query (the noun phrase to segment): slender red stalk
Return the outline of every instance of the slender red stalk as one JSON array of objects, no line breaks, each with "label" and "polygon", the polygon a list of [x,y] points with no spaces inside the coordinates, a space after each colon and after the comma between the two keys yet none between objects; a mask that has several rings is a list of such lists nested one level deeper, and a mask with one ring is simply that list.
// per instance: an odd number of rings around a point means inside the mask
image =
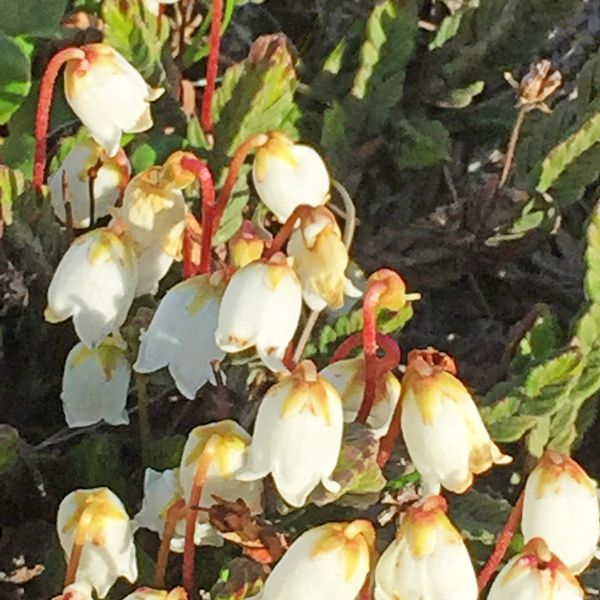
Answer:
[{"label": "slender red stalk", "polygon": [[177,523],[185,514],[185,502],[181,498],[168,508],[166,515],[162,538],[156,562],[154,586],[157,588],[164,588],[164,582],[170,549],[170,543],[175,531]]},{"label": "slender red stalk", "polygon": [[363,305],[363,330],[362,334],[365,366],[365,386],[363,400],[356,418],[356,422],[365,424],[371,411],[375,399],[376,389],[377,367],[377,351],[378,347],[377,340],[376,310],[381,296],[387,289],[385,282],[381,281],[375,281],[369,285],[365,294]]},{"label": "slender red stalk", "polygon": [[401,432],[401,419],[402,403],[400,398],[396,406],[388,431],[380,441],[378,456],[377,461],[378,466],[382,469],[388,462],[395,444]]},{"label": "slender red stalk", "polygon": [[486,563],[477,576],[478,585],[480,592],[484,589],[502,561],[514,535],[518,529],[522,514],[524,499],[524,489],[520,495],[515,504],[510,515],[497,539],[495,548]]},{"label": "slender red stalk", "polygon": [[268,247],[264,254],[264,258],[268,260],[274,255],[282,249],[293,231],[297,221],[304,215],[306,211],[310,211],[314,208],[304,204],[296,207],[292,213],[288,218]]},{"label": "slender red stalk", "polygon": [[255,148],[264,145],[268,140],[267,134],[256,134],[246,139],[236,150],[230,163],[225,181],[218,197],[214,213],[214,225],[215,233],[218,228],[220,221],[229,201],[234,186],[238,178],[240,170],[250,152]]},{"label": "slender red stalk", "polygon": [[200,274],[210,273],[210,255],[212,244],[213,221],[215,204],[215,192],[212,174],[206,164],[202,161],[194,157],[185,156],[181,160],[181,166],[195,175],[200,184],[202,192],[202,228],[203,232],[201,246],[201,253],[199,269]]},{"label": "slender red stalk", "polygon": [[85,52],[77,47],[67,47],[55,54],[49,62],[42,78],[38,100],[35,122],[35,145],[33,175],[33,187],[39,191],[45,180],[45,174],[47,143],[47,137],[54,86],[61,68],[68,60],[85,58]]},{"label": "slender red stalk", "polygon": [[223,0],[212,0],[212,16],[209,43],[209,52],[207,64],[206,81],[206,86],[203,93],[201,109],[201,126],[205,133],[210,134],[213,132],[213,96],[215,91],[219,57],[221,33],[221,24],[223,13]]},{"label": "slender red stalk", "polygon": [[[377,332],[377,344],[386,352],[386,356],[378,360],[378,371],[385,372],[391,370],[399,364],[400,360],[400,350],[396,342],[389,336]],[[362,347],[362,330],[351,335],[342,342],[335,350],[329,362],[331,364],[344,359],[356,348]]]}]

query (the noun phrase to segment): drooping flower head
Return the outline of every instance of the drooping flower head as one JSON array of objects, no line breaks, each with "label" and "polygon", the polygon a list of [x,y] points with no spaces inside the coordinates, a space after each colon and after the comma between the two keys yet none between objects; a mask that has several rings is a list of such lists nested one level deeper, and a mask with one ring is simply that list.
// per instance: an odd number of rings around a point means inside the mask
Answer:
[{"label": "drooping flower head", "polygon": [[469,555],[461,536],[446,516],[447,506],[445,499],[441,496],[430,496],[418,505],[410,507],[404,516],[395,539],[379,558],[375,573],[375,600],[393,600],[398,597],[408,600],[475,600],[478,595],[477,581]]},{"label": "drooping flower head", "polygon": [[237,268],[241,268],[261,258],[265,245],[266,240],[257,233],[252,221],[245,220],[238,231],[229,241],[229,254],[232,265]]},{"label": "drooping flower head", "polygon": [[137,133],[150,129],[153,123],[150,111],[150,103],[160,97],[164,89],[151,89],[130,63],[112,47],[102,42],[81,46],[81,58],[68,60],[65,70],[65,96],[73,110],[90,132],[95,141],[102,146],[109,156],[115,156],[119,149],[122,132]]},{"label": "drooping flower head", "polygon": [[251,480],[264,477],[271,472],[278,491],[286,502],[297,507],[304,505],[308,495],[320,481],[330,491],[337,492],[340,485],[330,479],[337,462],[342,442],[343,422],[342,403],[334,387],[323,377],[318,375],[315,365],[310,361],[302,361],[295,370],[269,389],[261,403],[256,420],[253,440],[249,452],[247,465],[237,477]]},{"label": "drooping flower head", "polygon": [[596,484],[574,460],[555,451],[549,450],[544,453],[535,469],[531,472],[526,483],[521,527],[526,541],[538,537],[543,538],[550,550],[573,572],[577,574],[585,569],[595,554],[600,533],[600,518]]},{"label": "drooping flower head", "polygon": [[329,523],[306,531],[292,544],[266,581],[262,594],[263,600],[340,600],[355,600],[364,583],[370,568],[375,536],[373,526],[367,520],[356,520],[351,522]]},{"label": "drooping flower head", "polygon": [[491,440],[471,395],[455,375],[456,371],[453,361],[447,355],[430,349],[412,351],[408,357],[408,365],[402,381],[402,413],[401,420],[403,436],[411,458],[421,475],[427,492],[438,493],[441,486],[456,493],[462,493],[471,485],[474,475],[486,471],[494,464],[505,464],[511,461],[510,457],[503,455]]}]

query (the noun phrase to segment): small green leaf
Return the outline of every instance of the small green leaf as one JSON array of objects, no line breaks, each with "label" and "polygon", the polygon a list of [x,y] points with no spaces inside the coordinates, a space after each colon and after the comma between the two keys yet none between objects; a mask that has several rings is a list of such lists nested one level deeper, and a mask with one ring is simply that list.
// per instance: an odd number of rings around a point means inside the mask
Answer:
[{"label": "small green leaf", "polygon": [[36,37],[48,37],[56,34],[67,5],[67,0],[20,0],[16,2],[12,0],[0,0],[0,31],[12,36],[23,34]]},{"label": "small green leaf", "polygon": [[443,98],[436,102],[436,106],[441,108],[456,109],[461,109],[470,105],[475,97],[479,95],[483,92],[485,85],[485,81],[479,80],[481,81],[476,81],[466,87],[452,90]]},{"label": "small green leaf", "polygon": [[23,102],[29,93],[31,85],[31,66],[29,57],[14,39],[0,32],[0,124],[6,123]]},{"label": "small green leaf", "polygon": [[396,162],[400,168],[425,168],[449,160],[450,156],[450,134],[440,121],[432,120],[420,115],[416,115],[398,121],[396,130],[398,134],[398,142],[392,146],[392,151],[396,158]]},{"label": "small green leaf", "polygon": [[18,431],[10,425],[4,424],[0,424],[0,474],[5,474],[17,463],[19,456],[19,451],[21,444],[21,440]]}]

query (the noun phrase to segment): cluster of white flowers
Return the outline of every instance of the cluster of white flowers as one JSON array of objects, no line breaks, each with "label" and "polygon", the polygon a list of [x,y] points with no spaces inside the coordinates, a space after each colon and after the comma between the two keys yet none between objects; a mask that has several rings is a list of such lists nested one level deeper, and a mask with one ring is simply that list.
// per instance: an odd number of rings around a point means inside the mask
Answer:
[{"label": "cluster of white flowers", "polygon": [[[177,152],[162,166],[153,166],[129,179],[130,166],[120,145],[121,133],[147,130],[152,124],[149,105],[163,90],[152,90],[125,59],[106,44],[91,44],[66,64],[65,96],[95,141],[75,145],[49,181],[56,217],[76,228],[92,227],[96,219],[112,214],[111,223],[78,236],[59,263],[48,291],[47,321],[57,323],[71,318],[80,341],[67,356],[62,393],[66,422],[74,428],[103,420],[112,425],[128,424],[126,405],[131,372],[148,373],[167,367],[180,394],[192,400],[207,381],[215,383],[214,366],[231,354],[254,348],[267,369],[276,374],[277,382],[263,395],[252,436],[231,420],[200,426],[190,432],[178,469],[146,472],[143,506],[132,522],[120,500],[107,488],[74,491],[62,501],[58,514],[58,533],[69,562],[63,599],[103,598],[118,576],[138,580],[133,533],[138,526],[157,532],[172,551],[188,553],[190,545],[223,543],[209,525],[206,512],[216,497],[232,501],[242,499],[254,516],[263,512],[263,479],[270,474],[280,497],[293,508],[305,506],[317,485],[334,494],[342,489],[333,475],[341,453],[344,422],[363,421],[378,441],[401,429],[411,460],[422,476],[423,498],[404,513],[394,540],[375,561],[375,528],[366,520],[330,523],[306,531],[297,538],[266,580],[261,596],[265,600],[355,600],[373,576],[376,600],[475,600],[480,590],[463,538],[448,519],[442,488],[461,495],[471,486],[474,476],[511,460],[492,442],[470,393],[458,377],[451,358],[432,349],[412,351],[401,383],[377,355],[377,331],[367,307],[401,308],[409,299],[400,278],[388,270],[369,279],[365,296],[364,355],[334,362],[320,371],[312,361],[290,362],[288,350],[300,323],[303,301],[312,311],[342,307],[345,297],[361,295],[347,277],[348,252],[334,214],[327,208],[331,180],[323,160],[314,149],[294,142],[278,132],[269,132],[256,150],[252,172],[256,192],[290,239],[264,239],[246,225],[229,243],[229,264],[186,279],[165,292],[147,329],[143,330],[133,367],[119,331],[126,321],[134,298],[155,293],[175,260],[190,260],[183,248],[191,215],[183,192],[194,180],[187,153]],[[522,553],[512,558],[495,580],[488,598],[499,600],[584,598],[576,577],[592,560],[600,533],[596,486],[573,460],[549,450],[530,475],[524,492],[522,529],[526,544]],[[185,599],[185,591],[140,588],[127,599]],[[212,236],[209,225],[204,224],[203,236]],[[366,397],[371,401],[361,421]]]}]

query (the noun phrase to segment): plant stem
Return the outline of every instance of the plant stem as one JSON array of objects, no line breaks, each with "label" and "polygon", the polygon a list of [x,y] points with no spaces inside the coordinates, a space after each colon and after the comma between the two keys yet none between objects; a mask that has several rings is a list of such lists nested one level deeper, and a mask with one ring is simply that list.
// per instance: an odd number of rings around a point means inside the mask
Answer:
[{"label": "plant stem", "polygon": [[146,375],[135,372],[136,390],[137,396],[138,416],[140,439],[140,450],[143,467],[148,466],[149,462],[149,447],[152,437],[151,427],[149,419],[148,408],[148,399],[146,381]]},{"label": "plant stem", "polygon": [[489,581],[500,564],[510,544],[512,539],[518,528],[520,522],[523,509],[524,497],[524,489],[519,496],[505,525],[497,540],[494,550],[479,573],[477,578],[479,590],[482,591],[487,585]]},{"label": "plant stem", "polygon": [[522,107],[519,111],[511,135],[506,154],[502,172],[498,185],[498,190],[503,187],[507,180],[511,169],[517,144],[526,113],[528,112],[526,107]]},{"label": "plant stem", "polygon": [[344,229],[343,239],[345,247],[349,251],[352,244],[356,225],[356,210],[353,202],[346,188],[339,182],[335,180],[332,180],[332,184],[340,195],[344,203],[345,212],[344,219],[345,222]]},{"label": "plant stem", "polygon": [[84,544],[86,540],[89,528],[92,518],[88,510],[84,509],[80,517],[76,527],[64,581],[64,587],[68,586],[75,582],[76,576],[82,553]]},{"label": "plant stem", "polygon": [[257,147],[264,145],[268,140],[268,136],[262,133],[251,136],[241,143],[235,152],[229,166],[226,178],[217,200],[214,212],[214,234],[218,229],[221,218],[224,213],[239,175],[240,170],[250,152]]},{"label": "plant stem", "polygon": [[170,549],[170,543],[175,531],[176,526],[179,521],[185,514],[185,501],[180,499],[169,507],[166,514],[164,528],[156,563],[154,586],[156,588],[164,588],[164,582]]},{"label": "plant stem", "polygon": [[45,180],[45,174],[47,143],[47,137],[54,86],[61,68],[68,60],[85,58],[85,52],[77,47],[67,47],[55,54],[47,65],[41,82],[35,120],[35,145],[33,175],[33,185],[36,190],[40,190]]},{"label": "plant stem", "polygon": [[213,97],[215,89],[218,67],[220,45],[221,33],[221,23],[223,12],[223,0],[212,0],[212,14],[209,44],[210,48],[207,63],[206,79],[207,83],[203,93],[201,109],[201,124],[202,128],[206,134],[213,134]]},{"label": "plant stem", "polygon": [[66,170],[63,170],[62,174],[61,185],[63,202],[65,210],[65,235],[67,244],[70,245],[75,238],[73,223],[72,208],[71,196],[68,181]]},{"label": "plant stem", "polygon": [[216,450],[216,444],[220,436],[218,435],[212,435],[208,440],[198,459],[193,484],[187,506],[184,549],[182,573],[183,579],[183,585],[189,597],[193,597],[194,577],[194,569],[195,547],[194,539],[197,517],[198,505],[200,501],[203,486],[206,475]]},{"label": "plant stem", "polygon": [[210,257],[212,244],[215,201],[215,192],[212,174],[206,164],[199,159],[186,156],[181,159],[181,166],[195,175],[201,187],[202,195],[202,230],[201,253],[199,269],[199,274],[205,274],[210,272]]},{"label": "plant stem", "polygon": [[296,207],[292,213],[280,229],[268,248],[264,254],[264,258],[268,260],[274,255],[282,249],[293,231],[297,221],[308,211],[312,210],[313,207],[304,204]]},{"label": "plant stem", "polygon": [[312,310],[309,315],[295,349],[293,356],[293,360],[294,364],[298,364],[301,360],[302,354],[319,317],[321,311]]}]

